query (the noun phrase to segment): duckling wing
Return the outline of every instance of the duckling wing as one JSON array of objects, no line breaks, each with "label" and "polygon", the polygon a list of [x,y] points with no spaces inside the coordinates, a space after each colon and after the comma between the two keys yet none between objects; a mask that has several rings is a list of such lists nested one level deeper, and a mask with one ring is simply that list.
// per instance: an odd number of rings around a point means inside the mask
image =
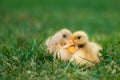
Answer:
[{"label": "duckling wing", "polygon": [[99,57],[103,55],[102,54],[101,55],[100,50],[102,50],[102,47],[96,43],[94,42],[88,42],[88,44],[90,47],[91,51],[99,56]]},{"label": "duckling wing", "polygon": [[58,51],[56,50],[60,47],[57,42],[56,37],[57,36],[53,36],[53,37],[48,38],[45,43],[46,46],[48,51],[50,51],[50,53],[54,53],[56,51]]},{"label": "duckling wing", "polygon": [[67,51],[67,49],[61,48],[55,53],[54,57],[56,58],[56,57],[61,60],[65,61],[69,61],[72,55],[72,54]]}]

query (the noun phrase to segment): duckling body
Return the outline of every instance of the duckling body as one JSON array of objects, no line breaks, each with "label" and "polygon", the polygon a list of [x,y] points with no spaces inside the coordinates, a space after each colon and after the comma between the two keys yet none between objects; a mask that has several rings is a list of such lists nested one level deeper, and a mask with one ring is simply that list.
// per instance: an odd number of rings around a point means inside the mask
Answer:
[{"label": "duckling body", "polygon": [[85,64],[89,65],[93,65],[88,58],[89,57],[91,57],[89,55],[85,54],[85,52],[81,50],[77,50],[79,51],[76,51],[73,55],[70,60],[70,62],[74,62],[78,65],[87,65]]},{"label": "duckling body", "polygon": [[61,60],[67,61],[71,58],[71,54],[68,50],[63,48],[63,47],[68,41],[69,40],[72,38],[72,32],[67,29],[63,29],[57,32],[51,37],[47,39],[45,44],[47,48],[47,52],[48,50],[49,52],[54,54],[53,55],[56,59],[56,57]]},{"label": "duckling body", "polygon": [[[88,42],[87,44],[80,48],[78,48],[78,49],[73,55],[70,60],[71,61],[75,61],[76,64],[82,64],[80,65],[85,64],[91,66],[94,64],[92,63],[99,63],[100,62],[99,58],[97,54],[97,50],[93,49],[95,47],[91,45],[92,44]],[[98,50],[98,52],[99,52],[99,51]]]}]

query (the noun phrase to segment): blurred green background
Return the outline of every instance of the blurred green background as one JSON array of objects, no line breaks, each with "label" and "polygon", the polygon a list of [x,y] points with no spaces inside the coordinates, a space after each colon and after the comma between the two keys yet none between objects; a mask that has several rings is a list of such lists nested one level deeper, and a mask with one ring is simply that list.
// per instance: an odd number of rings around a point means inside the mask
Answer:
[{"label": "blurred green background", "polygon": [[[58,79],[69,79],[70,75],[72,79],[78,79],[80,74],[82,74],[81,80],[82,79],[87,79],[85,78],[95,79],[99,78],[104,79],[115,77],[115,75],[119,76],[118,71],[120,71],[118,68],[117,70],[113,75],[112,70],[111,68],[109,71],[108,67],[105,66],[107,63],[114,69],[113,65],[117,66],[120,62],[119,57],[118,59],[118,54],[114,55],[114,57],[112,53],[119,53],[119,49],[120,35],[120,0],[0,0],[0,54],[1,52],[0,57],[1,58],[0,63],[0,68],[2,79],[6,78],[15,79],[18,77],[17,79],[29,79],[29,76],[33,75],[33,78],[38,79],[42,77],[44,79],[48,79],[48,77],[51,77],[51,79],[57,79],[52,76],[56,75]],[[83,30],[87,32],[91,40],[98,42],[103,46],[103,53],[106,53],[107,57],[107,59],[104,55],[104,60],[109,62],[105,62],[104,61],[105,64],[104,64],[105,68],[101,66],[101,67],[97,70],[105,72],[101,74],[97,74],[96,69],[86,72],[76,73],[75,72],[76,76],[71,76],[73,72],[69,71],[69,70],[64,73],[68,73],[67,78],[65,74],[61,75],[60,73],[66,69],[66,65],[68,66],[67,63],[58,63],[58,66],[63,66],[56,69],[56,68],[51,70],[52,66],[51,67],[52,62],[47,58],[50,57],[42,53],[46,53],[44,47],[44,41],[50,36],[54,34],[54,33],[63,28],[67,28],[71,30],[73,32],[79,30]],[[38,64],[36,68],[37,69],[31,68],[31,59],[35,60],[35,63]],[[77,71],[76,67],[73,68],[69,67],[72,71]],[[14,63],[14,57],[18,62]],[[110,61],[111,62],[113,61],[114,62],[109,64]],[[40,72],[44,72],[42,73],[40,75]],[[112,54],[107,54],[107,53],[111,53]],[[17,68],[15,67],[13,66],[17,66]],[[62,65],[66,64],[65,66]],[[47,66],[49,67],[44,67]]]},{"label": "blurred green background", "polygon": [[[7,33],[10,29],[12,33],[13,33],[21,31],[21,33],[23,32],[28,33],[32,33],[36,35],[39,34],[36,32],[42,32],[45,34],[47,34],[49,32],[55,31],[60,29],[64,27],[66,27],[73,31],[80,30],[84,30],[89,33],[93,33],[93,32],[97,33],[101,33],[111,35],[111,34],[119,32],[120,18],[119,13],[120,15],[120,5],[119,7],[120,1],[118,0],[90,0],[66,0],[20,0],[22,1],[16,0],[1,0],[0,3],[0,11],[1,27],[0,32],[4,32],[4,27]],[[43,30],[47,31],[48,32],[43,32]]]}]

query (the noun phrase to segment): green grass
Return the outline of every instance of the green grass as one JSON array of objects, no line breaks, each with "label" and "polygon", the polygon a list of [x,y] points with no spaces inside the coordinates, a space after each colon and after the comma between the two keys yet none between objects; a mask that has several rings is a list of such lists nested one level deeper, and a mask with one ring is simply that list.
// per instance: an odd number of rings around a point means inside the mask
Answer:
[{"label": "green grass", "polygon": [[[80,80],[120,80],[120,5],[119,7],[120,1],[118,0],[98,0],[100,1],[94,0],[79,0],[81,1],[75,0],[76,1],[69,0],[63,1],[65,0],[56,1],[58,0],[50,0],[52,1],[47,0],[41,1],[43,0],[19,0],[21,1],[15,0],[1,0],[0,3],[0,79],[3,80],[14,80],[12,79],[21,80],[31,79],[34,80],[47,80],[51,79],[51,80],[55,79],[62,80],[72,79],[73,80],[77,79]],[[75,65],[68,62],[65,62],[57,60],[54,63],[52,55],[48,54],[45,50],[45,46],[44,43],[46,39],[57,31],[65,27],[69,29],[73,32],[78,30],[82,30],[86,31],[89,35],[90,40],[95,41],[102,45],[103,49],[102,51],[101,51],[103,55],[100,59],[101,59],[101,63],[91,68],[83,68],[85,67]]]}]

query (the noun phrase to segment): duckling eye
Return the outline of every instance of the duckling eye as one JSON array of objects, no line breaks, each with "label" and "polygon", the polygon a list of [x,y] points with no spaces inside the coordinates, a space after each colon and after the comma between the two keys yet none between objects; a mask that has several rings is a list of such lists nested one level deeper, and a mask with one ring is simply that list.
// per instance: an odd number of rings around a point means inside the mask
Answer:
[{"label": "duckling eye", "polygon": [[64,33],[63,36],[63,38],[66,38],[67,37]]},{"label": "duckling eye", "polygon": [[80,39],[81,37],[82,36],[78,36],[77,39]]}]

